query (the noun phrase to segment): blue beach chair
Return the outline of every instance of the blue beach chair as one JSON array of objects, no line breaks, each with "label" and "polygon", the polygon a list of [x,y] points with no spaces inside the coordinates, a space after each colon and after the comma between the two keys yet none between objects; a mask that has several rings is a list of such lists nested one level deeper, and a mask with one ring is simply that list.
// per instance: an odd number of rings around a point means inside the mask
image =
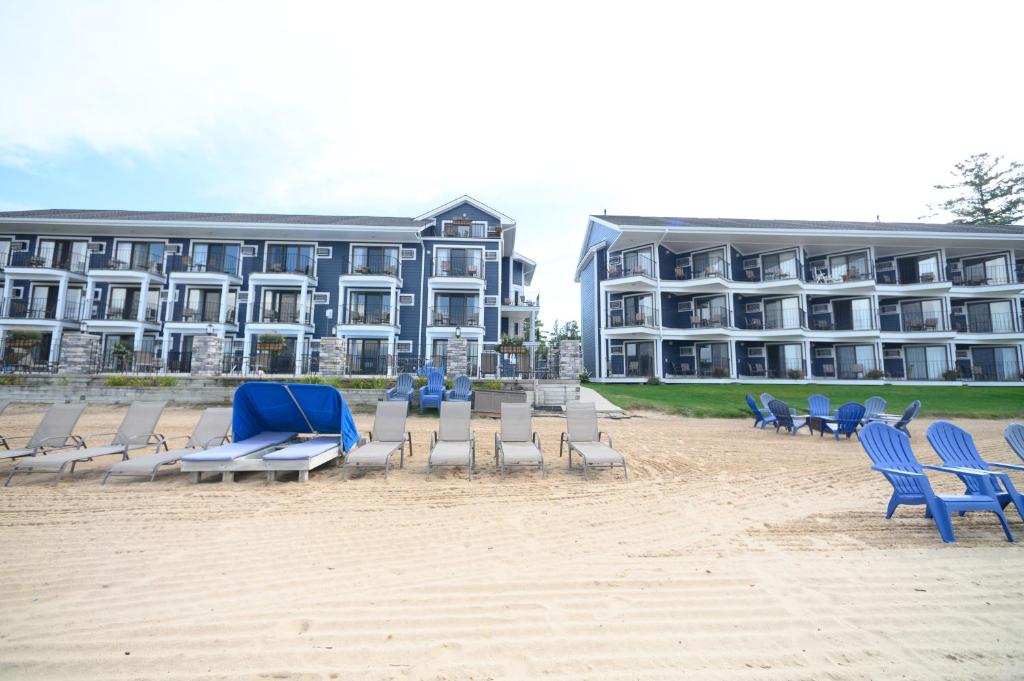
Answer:
[{"label": "blue beach chair", "polygon": [[1016,454],[1024,461],[1024,424],[1015,424],[1008,425],[1004,432],[1004,438]]},{"label": "blue beach chair", "polygon": [[857,402],[849,402],[839,407],[834,418],[830,420],[831,425],[831,429],[838,442],[840,435],[845,435],[847,439],[857,432],[857,428],[861,426],[865,411],[865,407]]},{"label": "blue beach chair", "polygon": [[751,394],[747,394],[745,399],[755,419],[754,427],[760,426],[763,430],[767,424],[774,424],[775,418],[770,412],[766,414],[759,409]]},{"label": "blue beach chair", "polygon": [[[858,435],[859,440],[873,463],[872,469],[883,474],[893,487],[893,493],[887,506],[886,519],[891,518],[898,505],[924,505],[926,509],[925,517],[933,519],[943,541],[949,543],[956,542],[951,519],[953,513],[972,511],[987,511],[995,513],[999,519],[1008,541],[1014,541],[1002,509],[996,497],[989,472],[941,467],[920,464],[912,452],[908,436],[894,427],[878,422],[872,422],[865,426]],[[939,495],[935,494],[924,472],[924,468],[964,476],[973,476],[977,481],[977,492],[960,495]]]},{"label": "blue beach chair", "polygon": [[414,380],[412,374],[404,373],[398,376],[395,386],[387,390],[386,397],[386,401],[411,401],[414,393],[413,384]]},{"label": "blue beach chair", "polygon": [[884,412],[888,402],[883,397],[874,396],[868,398],[864,404],[865,409],[864,422],[865,423],[875,420]]},{"label": "blue beach chair", "polygon": [[765,392],[761,394],[759,398],[764,409],[764,411],[770,411],[770,402],[776,399],[775,397],[770,394]]},{"label": "blue beach chair", "polygon": [[439,370],[434,370],[428,374],[428,384],[420,388],[419,395],[419,413],[423,413],[424,408],[434,408],[440,410],[441,404],[445,397],[444,376]]},{"label": "blue beach chair", "polygon": [[781,428],[785,428],[790,434],[795,436],[798,430],[803,427],[809,427],[807,417],[799,416],[793,414],[788,406],[782,401],[773,399],[769,403],[769,408],[774,418],[774,423],[777,433]]},{"label": "blue beach chair", "polygon": [[[972,436],[965,430],[947,421],[937,421],[928,427],[926,434],[927,439],[946,467],[990,471],[992,485],[1002,508],[1013,502],[1024,521],[1024,502],[1007,473],[992,470],[993,467],[1011,470],[1024,471],[1024,466],[1011,464],[989,463],[982,458],[975,445]],[[968,493],[978,492],[975,478],[965,474],[962,478]]]},{"label": "blue beach chair", "polygon": [[445,399],[448,401],[471,401],[473,394],[470,381],[468,377],[464,375],[460,375],[455,379],[452,390],[446,391]]},{"label": "blue beach chair", "polygon": [[819,394],[813,394],[808,399],[809,411],[808,426],[811,433],[817,427],[821,436],[826,432],[833,432],[828,422],[832,414],[829,397]]},{"label": "blue beach chair", "polygon": [[909,437],[912,437],[907,426],[919,413],[921,408],[921,403],[919,400],[915,400],[908,405],[899,421],[894,424],[894,427],[898,430],[904,433]]}]

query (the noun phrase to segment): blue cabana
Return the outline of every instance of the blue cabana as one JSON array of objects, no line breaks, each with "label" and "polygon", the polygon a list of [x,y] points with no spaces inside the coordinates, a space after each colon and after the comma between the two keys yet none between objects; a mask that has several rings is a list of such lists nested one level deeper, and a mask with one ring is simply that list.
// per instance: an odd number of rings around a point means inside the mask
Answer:
[{"label": "blue cabana", "polygon": [[306,433],[337,434],[342,435],[342,449],[347,452],[357,443],[359,436],[351,413],[340,391],[332,386],[312,384],[291,384],[271,382],[250,382],[240,385],[234,394],[232,426],[234,441],[241,441],[265,431]]}]

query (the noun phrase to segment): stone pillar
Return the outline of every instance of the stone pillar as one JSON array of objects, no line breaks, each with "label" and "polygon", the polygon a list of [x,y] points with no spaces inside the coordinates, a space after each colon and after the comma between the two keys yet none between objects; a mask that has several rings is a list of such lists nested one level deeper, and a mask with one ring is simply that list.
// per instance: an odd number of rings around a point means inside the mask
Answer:
[{"label": "stone pillar", "polygon": [[558,369],[560,379],[578,379],[579,375],[582,371],[582,348],[580,340],[559,340],[558,357],[559,364]]},{"label": "stone pillar", "polygon": [[456,376],[468,374],[468,343],[466,339],[462,338],[450,338],[447,344],[447,374],[450,376]]},{"label": "stone pillar", "polygon": [[95,373],[99,367],[100,349],[100,336],[92,334],[71,333],[62,335],[59,363],[59,374],[88,374]]},{"label": "stone pillar", "polygon": [[327,376],[338,376],[346,374],[347,355],[346,340],[341,338],[330,336],[320,338],[320,345],[319,366],[320,374]]},{"label": "stone pillar", "polygon": [[203,336],[194,336],[192,347],[191,374],[201,376],[210,376],[222,374],[225,339],[217,336]]}]

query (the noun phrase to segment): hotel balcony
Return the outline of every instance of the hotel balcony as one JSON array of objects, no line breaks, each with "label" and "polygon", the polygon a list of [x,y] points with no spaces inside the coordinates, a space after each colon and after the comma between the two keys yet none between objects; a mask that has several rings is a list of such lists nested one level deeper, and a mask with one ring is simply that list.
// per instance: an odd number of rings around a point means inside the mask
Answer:
[{"label": "hotel balcony", "polygon": [[608,311],[605,320],[605,329],[628,329],[641,328],[658,329],[659,325],[657,310],[652,306],[639,306],[628,310],[618,309]]},{"label": "hotel balcony", "polygon": [[40,248],[36,254],[28,251],[12,251],[8,253],[5,271],[12,279],[27,279],[32,280],[41,279],[52,280],[66,278],[78,280],[84,279],[88,263],[88,254],[77,255],[63,250],[45,249]]},{"label": "hotel balcony", "polygon": [[11,320],[27,320],[50,321],[69,323],[78,323],[83,317],[83,310],[80,302],[67,302],[61,307],[55,304],[26,302],[22,300],[4,299],[0,307],[0,318]]},{"label": "hotel balcony", "polygon": [[390,308],[378,308],[353,307],[344,309],[342,317],[343,324],[354,326],[388,326],[397,325],[397,316],[393,315]]},{"label": "hotel balcony", "polygon": [[462,310],[458,309],[452,310],[432,307],[428,309],[427,325],[431,327],[482,327],[482,318],[481,311],[476,308],[466,309]]},{"label": "hotel balcony", "polygon": [[1024,318],[1018,317],[1012,313],[1001,313],[979,314],[955,314],[950,316],[950,328],[960,333],[977,334],[1012,334],[1024,331]]},{"label": "hotel balcony", "polygon": [[[187,305],[183,308],[175,321],[190,324],[197,324],[201,323],[210,324],[218,324],[220,320],[221,304],[218,300],[201,306],[189,306]],[[235,311],[233,307],[229,307],[226,311],[225,324],[235,324]]]},{"label": "hotel balcony", "polygon": [[806,312],[801,308],[790,310],[784,310],[780,312],[769,312],[753,314],[747,313],[740,317],[739,328],[745,330],[800,330],[806,328]]},{"label": "hotel balcony", "polygon": [[484,268],[482,256],[474,254],[465,256],[457,255],[451,255],[434,258],[431,276],[442,278],[455,278],[484,279]]},{"label": "hotel balcony", "polygon": [[102,280],[123,280],[128,275],[133,275],[137,278],[142,275],[149,275],[163,281],[165,275],[163,262],[159,260],[145,261],[126,261],[109,254],[93,254],[88,270],[89,277]]},{"label": "hotel balcony", "polygon": [[295,275],[312,279],[315,272],[315,260],[309,256],[301,255],[291,255],[287,257],[268,257],[260,271],[261,274],[279,275]]},{"label": "hotel balcony", "polygon": [[160,306],[157,304],[148,304],[144,306],[143,315],[143,319],[139,321],[139,305],[136,304],[123,307],[108,307],[102,314],[95,317],[92,320],[135,322],[140,321],[153,324],[159,324],[159,314]]},{"label": "hotel balcony", "polygon": [[260,309],[259,319],[255,323],[272,324],[302,325],[309,326],[312,324],[310,310],[302,310],[300,306],[292,305],[281,305],[276,307],[270,306],[266,306]]}]

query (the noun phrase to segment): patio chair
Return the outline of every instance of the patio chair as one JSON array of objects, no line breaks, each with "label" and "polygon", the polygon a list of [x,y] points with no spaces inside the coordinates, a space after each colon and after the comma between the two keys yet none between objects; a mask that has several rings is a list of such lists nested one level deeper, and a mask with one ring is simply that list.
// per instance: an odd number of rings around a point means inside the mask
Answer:
[{"label": "patio chair", "polygon": [[754,428],[760,426],[762,430],[763,430],[767,424],[774,423],[775,418],[770,412],[766,414],[758,407],[751,394],[747,394],[745,398],[748,405],[755,418]]},{"label": "patio chair", "polygon": [[459,401],[472,402],[473,393],[470,381],[466,375],[461,375],[456,378],[452,389],[445,392],[445,400],[450,401]]},{"label": "patio chair", "polygon": [[[82,438],[73,434],[73,430],[86,406],[83,402],[74,404],[55,404],[50,407],[31,436],[4,436],[0,438],[5,451],[0,451],[0,461],[42,455],[51,451],[71,446],[80,447],[85,446]],[[8,441],[27,439],[25,446],[11,449]]]},{"label": "patio chair", "polygon": [[406,431],[407,407],[397,401],[379,401],[377,406],[372,429],[368,434],[368,439],[361,439],[357,447],[347,454],[342,461],[343,480],[348,480],[352,469],[373,468],[383,469],[386,481],[390,467],[390,459],[396,451],[400,454],[400,468],[404,467],[404,451],[406,442],[408,442],[411,458],[413,451],[411,432]]},{"label": "patio chair", "polygon": [[[598,430],[598,425],[595,405],[591,402],[574,401],[566,404],[567,432],[562,433],[559,452],[561,458],[564,444],[568,444],[568,458],[569,468],[572,469],[572,455],[575,451],[581,460],[584,478],[589,478],[589,468],[609,468],[622,467],[624,474],[624,479],[628,481],[628,470],[624,456],[613,448],[611,435]],[[607,439],[607,445],[600,441],[603,434]]]},{"label": "patio chair", "polygon": [[501,431],[495,434],[495,458],[499,476],[504,477],[512,467],[539,467],[542,476],[546,475],[538,434],[531,427],[531,406],[525,403],[501,403]]},{"label": "patio chair", "polygon": [[[947,421],[937,421],[929,426],[926,432],[926,436],[931,446],[942,460],[945,466],[955,470],[959,468],[986,471],[992,474],[990,480],[997,499],[1004,510],[1009,503],[1013,502],[1020,516],[1024,521],[1024,502],[1007,473],[992,468],[1003,468],[1009,470],[1024,471],[1024,466],[1011,464],[989,463],[982,458],[976,447],[972,437],[967,431]],[[967,473],[960,476],[965,485],[967,495],[980,493],[977,479]]]},{"label": "patio chair", "polygon": [[[103,456],[121,456],[123,460],[129,459],[129,451],[155,445],[156,451],[163,447],[167,449],[166,439],[155,431],[157,423],[166,404],[165,400],[149,402],[137,401],[131,404],[117,432],[112,434],[113,438],[110,445],[85,447],[68,452],[34,456],[16,463],[4,484],[8,486],[16,473],[53,473],[55,477],[54,484],[58,485],[66,469],[68,473],[73,474],[77,464],[90,461]],[[94,435],[110,435],[110,433],[100,433]]]},{"label": "patio chair", "polygon": [[1007,426],[1004,432],[1004,438],[1014,452],[1024,461],[1024,424],[1013,423]]},{"label": "patio chair", "polygon": [[873,396],[867,399],[864,404],[865,409],[864,422],[865,424],[870,421],[878,419],[879,415],[883,413],[887,405],[887,402],[883,397]]},{"label": "patio chair", "polygon": [[426,473],[428,477],[435,467],[463,467],[467,469],[468,479],[472,480],[475,463],[475,436],[470,430],[471,406],[469,402],[462,401],[458,402],[445,402],[440,405],[440,421],[438,431],[432,433]]},{"label": "patio chair", "polygon": [[826,396],[819,394],[813,394],[808,399],[809,409],[808,428],[812,432],[816,427],[822,437],[825,431],[832,432],[828,424],[828,420],[832,415],[830,404],[830,399]]},{"label": "patio chair", "polygon": [[782,400],[772,399],[769,403],[769,409],[776,420],[774,424],[777,432],[784,427],[790,434],[795,436],[798,430],[804,427],[808,427],[809,431],[813,434],[809,424],[809,417],[796,415],[792,411]]},{"label": "patio chair", "polygon": [[435,408],[440,410],[441,404],[445,397],[444,377],[443,373],[435,369],[431,371],[428,377],[427,385],[420,388],[419,393],[419,411],[422,415],[424,408]]},{"label": "patio chair", "polygon": [[186,454],[220,445],[227,441],[231,423],[232,408],[210,408],[203,412],[191,435],[185,436],[187,440],[183,447],[120,461],[111,466],[103,476],[100,484],[105,484],[111,476],[138,477],[149,477],[153,482],[161,467],[176,463]]},{"label": "patio chair", "polygon": [[401,373],[396,380],[396,385],[388,389],[386,395],[386,400],[391,401],[400,401],[411,402],[414,391],[413,384],[414,380],[412,375],[408,373]]},{"label": "patio chair", "polygon": [[[857,436],[873,464],[872,469],[883,474],[892,486],[893,492],[886,509],[886,518],[890,519],[899,505],[924,505],[926,509],[925,517],[933,519],[943,541],[949,543],[956,542],[951,519],[953,513],[973,511],[986,511],[995,513],[999,519],[1008,541],[1014,541],[1010,529],[991,482],[991,476],[988,472],[957,469],[920,464],[912,452],[908,436],[895,428],[879,422],[873,422],[866,425]],[[977,493],[953,496],[935,494],[923,469],[961,475],[971,475],[977,480]]]},{"label": "patio chair", "polygon": [[770,411],[769,403],[774,400],[777,398],[766,392],[760,394],[759,398],[765,411]]},{"label": "patio chair", "polygon": [[908,427],[909,423],[919,414],[921,407],[921,403],[919,400],[915,400],[908,405],[900,419],[892,426],[904,433],[909,437],[911,437]]},{"label": "patio chair", "polygon": [[830,426],[837,442],[841,435],[845,435],[848,440],[852,435],[856,433],[858,428],[862,425],[865,411],[865,407],[859,403],[855,402],[850,402],[840,406],[833,418],[829,419]]}]

